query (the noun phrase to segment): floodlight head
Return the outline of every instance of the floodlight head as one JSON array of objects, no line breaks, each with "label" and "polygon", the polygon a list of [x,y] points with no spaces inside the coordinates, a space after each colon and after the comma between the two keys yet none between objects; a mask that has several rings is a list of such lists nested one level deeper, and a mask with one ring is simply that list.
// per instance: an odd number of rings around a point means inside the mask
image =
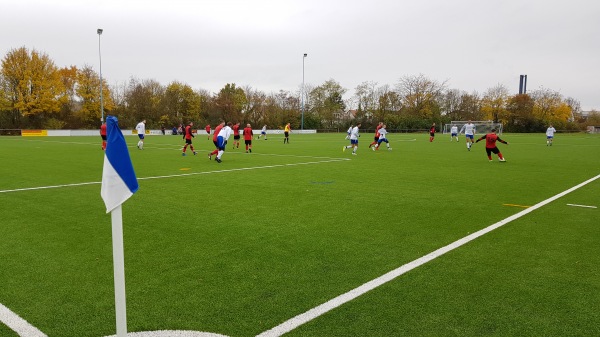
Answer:
[{"label": "floodlight head", "polygon": [[307,57],[307,53],[304,53],[304,57]]},{"label": "floodlight head", "polygon": [[97,29],[97,34],[100,35],[102,34],[103,30],[104,29]]}]

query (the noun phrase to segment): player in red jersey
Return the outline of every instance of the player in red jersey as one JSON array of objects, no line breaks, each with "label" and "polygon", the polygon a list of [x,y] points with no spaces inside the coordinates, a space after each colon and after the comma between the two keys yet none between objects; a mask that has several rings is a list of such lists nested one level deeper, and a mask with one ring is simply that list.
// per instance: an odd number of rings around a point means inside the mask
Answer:
[{"label": "player in red jersey", "polygon": [[208,139],[210,139],[211,129],[210,123],[209,125],[208,123],[205,127],[205,130],[208,136],[207,140]]},{"label": "player in red jersey", "polygon": [[103,122],[100,128],[100,133],[102,140],[102,150],[104,150],[106,149],[107,141],[107,129],[106,122]]},{"label": "player in red jersey", "polygon": [[240,140],[240,134],[239,132],[240,124],[241,123],[237,122],[232,127],[234,139],[233,148],[239,148]]},{"label": "player in red jersey", "polygon": [[192,138],[194,138],[192,127],[194,122],[190,122],[185,128],[184,138],[186,143],[184,147],[183,146],[182,156],[186,156],[186,151],[188,146],[188,144],[194,155],[198,154],[197,153],[194,149],[193,145],[192,144]]},{"label": "player in red jersey", "polygon": [[219,148],[217,138],[219,133],[221,129],[225,124],[224,120],[223,122],[222,120],[221,122],[215,129],[213,133],[213,142],[215,146],[215,150],[213,151],[208,155],[210,161],[211,159],[212,161],[212,155],[217,155],[219,150]]},{"label": "player in red jersey", "polygon": [[370,142],[369,148],[378,144],[379,136],[380,136],[379,131],[379,129],[383,126],[383,122],[379,122],[378,126],[376,127],[375,132],[374,140],[371,144]]},{"label": "player in red jersey", "polygon": [[252,150],[252,147],[253,131],[251,127],[251,124],[247,124],[243,131],[244,140],[245,140],[246,153],[250,152],[251,154]]},{"label": "player in red jersey", "polygon": [[496,129],[492,129],[492,132],[485,135],[476,140],[476,143],[484,139],[486,140],[486,152],[489,160],[491,163],[492,159],[491,153],[497,154],[500,162],[504,162],[506,161],[502,154],[499,150],[496,145],[496,140],[504,144],[508,145],[509,143],[499,138],[496,133]]},{"label": "player in red jersey", "polygon": [[433,142],[435,135],[435,123],[433,123],[431,127],[429,133],[430,131],[430,136],[429,141],[432,142]]}]

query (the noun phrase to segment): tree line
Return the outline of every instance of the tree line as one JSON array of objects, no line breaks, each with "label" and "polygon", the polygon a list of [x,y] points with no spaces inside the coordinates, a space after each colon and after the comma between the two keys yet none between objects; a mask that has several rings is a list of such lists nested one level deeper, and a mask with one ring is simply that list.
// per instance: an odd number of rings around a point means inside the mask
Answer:
[{"label": "tree line", "polygon": [[144,118],[149,129],[168,128],[193,121],[196,125],[217,124],[220,120],[252,124],[255,128],[266,124],[271,128],[281,127],[289,122],[293,129],[326,129],[347,128],[350,124],[361,122],[364,128],[371,128],[380,121],[385,122],[390,130],[399,129],[417,130],[428,128],[433,121],[440,125],[455,120],[490,120],[503,123],[505,132],[543,132],[549,123],[562,130],[583,130],[587,124],[600,124],[600,116],[595,112],[586,120],[581,115],[580,103],[574,98],[565,98],[559,92],[546,88],[537,89],[528,94],[511,95],[506,87],[499,84],[482,94],[449,88],[445,82],[440,82],[421,75],[408,75],[401,77],[395,85],[379,85],[369,80],[358,85],[350,98],[343,99],[348,90],[332,79],[317,86],[309,84],[295,92],[285,91],[266,93],[248,86],[241,87],[229,82],[215,94],[203,89],[194,89],[187,84],[176,81],[164,85],[154,80],[132,78],[126,83],[110,85],[90,65],[59,68],[46,53],[22,47],[8,51],[2,60],[0,76],[0,129],[91,129],[99,127],[103,108],[105,115],[117,115],[123,128],[134,126]]}]

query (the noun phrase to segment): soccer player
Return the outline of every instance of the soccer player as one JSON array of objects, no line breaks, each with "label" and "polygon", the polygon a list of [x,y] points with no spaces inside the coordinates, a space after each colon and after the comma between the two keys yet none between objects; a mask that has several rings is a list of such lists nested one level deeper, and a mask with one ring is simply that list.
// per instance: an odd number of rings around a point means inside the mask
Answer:
[{"label": "soccer player", "polygon": [[451,128],[451,141],[452,141],[453,137],[457,137],[456,138],[457,143],[459,141],[458,136],[458,127],[456,125],[452,125]]},{"label": "soccer player", "polygon": [[218,134],[225,124],[224,120],[223,122],[222,120],[221,122],[215,129],[213,133],[213,143],[215,146],[215,150],[210,153],[209,152],[208,158],[209,156],[209,160],[212,160],[212,155],[214,155],[218,154],[219,147],[218,146]]},{"label": "soccer player", "polygon": [[430,128],[430,132],[429,130],[430,136],[429,141],[432,142],[433,142],[435,135],[435,124],[434,122]]},{"label": "soccer player", "polygon": [[379,134],[379,138],[376,146],[372,147],[373,151],[378,150],[381,144],[381,143],[385,142],[388,150],[392,150],[386,136],[388,132],[387,132],[385,123],[381,125],[383,126],[378,130]]},{"label": "soccer player", "polygon": [[267,129],[267,125],[264,125],[261,131],[261,133],[257,138],[257,139],[261,139],[259,138],[264,135],[264,139],[267,140],[267,135],[266,131]]},{"label": "soccer player", "polygon": [[289,145],[289,133],[291,132],[291,128],[290,123],[287,123],[284,129],[284,145],[287,142]]},{"label": "soccer player", "polygon": [[547,137],[546,145],[548,146],[552,146],[554,135],[554,134],[556,131],[554,127],[553,127],[551,123],[546,131],[546,139]]},{"label": "soccer player", "polygon": [[210,140],[211,128],[210,124],[208,124],[205,126],[205,130],[208,136],[207,139]]},{"label": "soccer player", "polygon": [[499,138],[496,134],[496,129],[491,129],[492,132],[485,135],[476,140],[476,143],[484,139],[486,140],[486,152],[489,160],[491,163],[492,159],[491,153],[497,154],[500,162],[504,162],[506,161],[502,154],[499,150],[496,145],[496,140],[504,144],[508,145],[509,143]]},{"label": "soccer player", "polygon": [[463,125],[463,126],[460,131],[461,134],[464,131],[466,138],[466,145],[469,152],[474,142],[474,135],[476,132],[475,125],[469,120],[467,124]]},{"label": "soccer player", "polygon": [[218,133],[217,139],[218,149],[218,153],[216,159],[217,162],[220,163],[222,162],[221,158],[225,150],[227,143],[228,140],[232,133],[232,127],[231,129],[232,124],[230,121],[226,126],[222,127]]},{"label": "soccer player", "polygon": [[351,145],[342,147],[344,148],[343,149],[344,153],[347,148],[353,148],[352,155],[357,155],[356,150],[357,152],[358,146],[358,138],[360,137],[359,133],[359,129],[362,123],[358,123],[350,132],[350,137],[349,135]]},{"label": "soccer player", "polygon": [[233,148],[239,148],[240,140],[240,134],[239,132],[240,124],[241,123],[237,122],[232,127],[234,139]]},{"label": "soccer player", "polygon": [[194,149],[193,145],[192,144],[192,138],[196,137],[194,136],[192,131],[193,122],[190,122],[185,128],[185,134],[184,136],[186,145],[183,148],[182,152],[182,156],[186,156],[186,150],[189,144],[190,150],[192,150],[192,151],[195,156],[197,153]]},{"label": "soccer player", "polygon": [[106,149],[107,141],[107,133],[106,122],[103,122],[100,128],[100,133],[102,140],[102,150],[104,150]]},{"label": "soccer player", "polygon": [[243,134],[245,142],[246,152],[246,153],[250,152],[251,154],[252,150],[252,147],[253,131],[251,127],[251,123],[250,125],[249,122],[243,130]]},{"label": "soccer player", "polygon": [[353,129],[353,128],[352,124],[347,131],[347,135],[345,139],[347,140],[350,139],[351,133]]},{"label": "soccer player", "polygon": [[137,124],[136,129],[138,134],[139,140],[137,145],[138,149],[143,150],[144,141],[145,133],[145,126],[146,120],[144,119],[139,123]]},{"label": "soccer player", "polygon": [[378,143],[379,137],[379,129],[382,127],[383,123],[384,122],[379,122],[378,125],[375,130],[374,140],[371,144],[370,142],[369,148],[370,148]]}]

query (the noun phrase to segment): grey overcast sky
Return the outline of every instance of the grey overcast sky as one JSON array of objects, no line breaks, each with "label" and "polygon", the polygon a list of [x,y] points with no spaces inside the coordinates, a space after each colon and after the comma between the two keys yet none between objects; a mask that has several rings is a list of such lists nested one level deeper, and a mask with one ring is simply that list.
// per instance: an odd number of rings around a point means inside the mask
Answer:
[{"label": "grey overcast sky", "polygon": [[101,39],[102,75],[110,85],[127,82],[131,77],[156,80],[164,85],[174,81],[186,83],[194,88],[217,92],[227,83],[250,87],[269,93],[283,90],[298,93],[302,84],[304,52],[304,73],[306,85],[318,86],[331,78],[348,90],[346,98],[352,96],[357,85],[367,81],[394,86],[402,76],[422,74],[433,80],[446,83],[449,88],[481,93],[499,84],[505,85],[511,93],[517,93],[521,74],[528,74],[527,92],[541,88],[550,89],[580,101],[583,110],[600,109],[600,0],[387,0],[123,0],[0,0],[0,57],[15,48],[24,47],[46,53],[59,67],[88,65],[99,71],[99,39],[95,29],[103,28]]}]

